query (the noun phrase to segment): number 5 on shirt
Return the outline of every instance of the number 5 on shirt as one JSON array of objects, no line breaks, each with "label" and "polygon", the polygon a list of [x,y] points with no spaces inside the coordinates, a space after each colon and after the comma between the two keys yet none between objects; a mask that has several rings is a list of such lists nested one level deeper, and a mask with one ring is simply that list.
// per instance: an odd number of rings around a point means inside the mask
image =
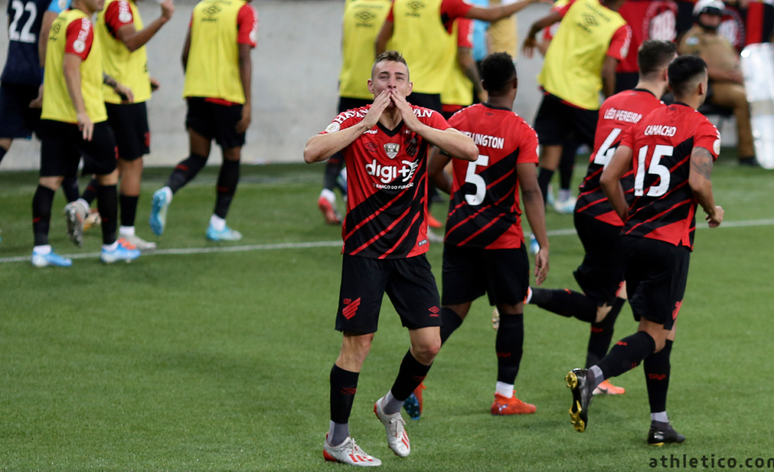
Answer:
[{"label": "number 5 on shirt", "polygon": [[483,155],[479,155],[477,160],[474,162],[469,162],[468,164],[465,182],[474,184],[476,187],[476,193],[465,195],[465,198],[468,204],[472,206],[480,205],[484,200],[487,188],[485,180],[480,175],[476,174],[476,166],[487,166],[489,161],[489,156]]}]

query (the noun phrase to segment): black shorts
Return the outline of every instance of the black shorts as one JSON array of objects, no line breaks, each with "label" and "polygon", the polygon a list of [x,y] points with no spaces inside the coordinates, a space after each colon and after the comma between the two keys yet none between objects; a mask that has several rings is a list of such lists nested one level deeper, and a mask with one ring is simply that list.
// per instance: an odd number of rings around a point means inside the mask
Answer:
[{"label": "black shorts", "polygon": [[622,246],[625,257],[625,276],[630,304],[636,321],[644,318],[663,325],[665,330],[671,330],[679,313],[685,291],[689,269],[690,251],[686,246],[674,246],[669,243],[653,239],[628,236],[622,236]]},{"label": "black shorts", "polygon": [[569,105],[553,94],[544,94],[541,104],[536,116],[534,128],[538,136],[539,142],[542,146],[551,145],[561,145],[566,138],[572,135],[577,142],[585,144],[593,149],[598,116],[598,110],[588,110]]},{"label": "black shorts", "polygon": [[599,307],[605,304],[612,306],[619,288],[624,279],[624,258],[621,246],[621,228],[605,223],[585,214],[575,212],[574,217],[575,227],[585,250],[585,255],[582,263],[573,274],[576,280],[586,296],[592,299]]},{"label": "black shorts", "polygon": [[106,175],[111,173],[117,168],[117,149],[112,129],[107,122],[95,123],[92,141],[85,141],[77,124],[67,123],[43,119],[40,124],[42,135],[40,177],[52,177],[76,175],[81,155],[84,160],[83,175]]},{"label": "black shorts", "polygon": [[440,113],[442,112],[441,94],[429,94],[412,92],[406,99],[409,103],[413,105],[430,109]]},{"label": "black shorts", "polygon": [[338,112],[339,113],[352,109],[364,107],[373,103],[373,99],[366,99],[343,97],[339,97]]},{"label": "black shorts", "polygon": [[132,161],[149,154],[150,136],[146,106],[145,102],[126,104],[105,104],[108,116],[108,122],[113,130],[118,148],[118,154],[121,159],[128,161]]},{"label": "black shorts", "polygon": [[243,147],[245,143],[245,133],[237,133],[236,126],[241,119],[243,106],[237,104],[227,105],[209,102],[206,98],[192,97],[187,99],[187,107],[186,126],[210,141],[214,139],[221,148],[226,149]]},{"label": "black shorts", "polygon": [[529,263],[525,245],[517,249],[497,249],[489,250],[481,248],[458,246],[444,243],[442,291],[442,302],[444,306],[472,302],[486,293],[491,306],[501,304],[516,305],[522,302],[527,294],[529,282]]},{"label": "black shorts", "polygon": [[388,295],[401,319],[403,326],[412,329],[441,326],[440,307],[437,286],[428,261],[424,255],[401,259],[386,259],[382,260],[356,256],[343,255],[341,286],[335,329],[340,331],[364,334],[377,332],[380,310],[384,293]]},{"label": "black shorts", "polygon": [[0,88],[0,138],[8,138],[15,139],[20,138],[31,139],[33,132],[37,133],[42,109],[34,109],[29,107],[29,103],[38,97],[39,86],[8,83],[1,83]]}]

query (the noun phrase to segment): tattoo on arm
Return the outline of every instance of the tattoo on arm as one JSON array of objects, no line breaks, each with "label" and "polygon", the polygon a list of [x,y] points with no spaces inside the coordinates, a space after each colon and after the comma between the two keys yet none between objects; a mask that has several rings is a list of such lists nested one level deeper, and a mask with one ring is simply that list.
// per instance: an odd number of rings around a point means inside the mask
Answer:
[{"label": "tattoo on arm", "polygon": [[711,154],[707,149],[700,147],[696,147],[692,149],[691,160],[691,169],[706,179],[711,181],[711,175],[713,167],[713,159]]}]

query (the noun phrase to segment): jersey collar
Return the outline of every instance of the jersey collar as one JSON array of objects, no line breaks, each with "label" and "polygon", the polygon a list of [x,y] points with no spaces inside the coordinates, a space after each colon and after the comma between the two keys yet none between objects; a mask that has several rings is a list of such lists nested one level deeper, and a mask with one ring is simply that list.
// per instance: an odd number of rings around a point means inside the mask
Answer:
[{"label": "jersey collar", "polygon": [[[634,88],[633,91],[639,92],[643,92],[648,93],[654,96],[655,98],[655,94],[649,90],[641,88]],[[658,98],[657,96],[656,98]]]},{"label": "jersey collar", "polygon": [[391,130],[385,127],[381,122],[377,122],[377,126],[387,135],[390,137],[393,137],[398,134],[401,130],[403,126],[403,121],[401,120],[396,126],[395,128]]}]

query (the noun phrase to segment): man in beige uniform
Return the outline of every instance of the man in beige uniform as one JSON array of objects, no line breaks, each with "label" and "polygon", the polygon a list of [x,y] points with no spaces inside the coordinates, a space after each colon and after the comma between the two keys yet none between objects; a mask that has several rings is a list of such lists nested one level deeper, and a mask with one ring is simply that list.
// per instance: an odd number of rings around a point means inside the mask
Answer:
[{"label": "man in beige uniform", "polygon": [[[515,64],[518,53],[518,46],[517,23],[516,15],[512,15],[495,22],[491,23],[488,32],[490,42],[489,47],[490,53],[504,52],[508,54],[513,58]],[[507,0],[490,0],[490,6],[513,3]]]},{"label": "man in beige uniform", "polygon": [[684,36],[679,45],[679,54],[690,54],[700,56],[707,64],[711,90],[711,94],[706,101],[711,104],[731,109],[736,119],[738,139],[737,154],[740,165],[757,166],[755,156],[749,110],[744,85],[744,79],[741,71],[739,55],[732,45],[718,30],[725,4],[718,0],[699,0],[694,9],[695,24]]}]

